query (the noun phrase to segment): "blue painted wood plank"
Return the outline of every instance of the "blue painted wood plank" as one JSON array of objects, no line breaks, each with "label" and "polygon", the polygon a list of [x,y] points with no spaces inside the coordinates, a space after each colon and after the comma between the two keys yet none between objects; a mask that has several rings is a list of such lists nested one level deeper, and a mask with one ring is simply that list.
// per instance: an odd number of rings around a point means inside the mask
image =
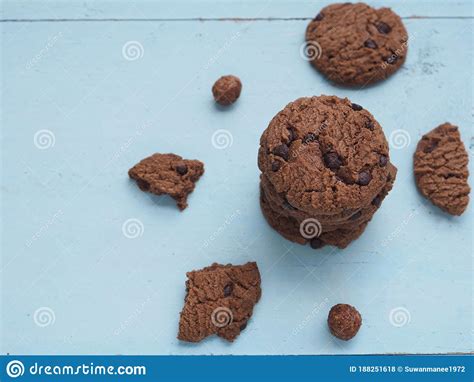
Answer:
[{"label": "blue painted wood plank", "polygon": [[[239,0],[225,1],[200,0],[191,2],[166,0],[166,1],[71,1],[27,1],[8,0],[2,1],[1,18],[10,19],[105,19],[109,18],[124,19],[174,19],[207,18],[312,18],[323,7],[334,2],[327,0],[320,1],[308,0],[287,1],[283,0],[252,0],[243,1]],[[422,1],[376,0],[366,2],[376,7],[391,7],[403,17],[472,17],[473,13],[471,1],[420,0]]]},{"label": "blue painted wood plank", "polygon": [[[467,146],[472,134],[472,20],[410,19],[405,21],[411,37],[408,59],[401,71],[383,84],[359,91],[334,87],[323,79],[300,55],[306,21],[198,22],[127,22],[2,23],[2,262],[1,267],[2,353],[247,354],[419,353],[472,351],[472,206],[461,218],[446,217],[419,196],[412,180],[412,153],[421,134],[447,120],[458,125]],[[285,241],[267,226],[258,208],[258,171],[256,164],[259,137],[274,114],[294,98],[315,94],[346,96],[370,110],[380,122],[392,144],[391,156],[399,171],[395,187],[361,239],[342,252],[328,248],[317,252]],[[217,261],[239,263],[256,259],[262,272],[263,296],[245,332],[231,346],[215,337],[197,345],[183,345],[176,340],[177,324],[184,294],[185,272]],[[154,198],[142,193],[126,178],[129,166],[155,151],[176,153],[205,161],[206,173],[189,199],[190,207],[181,214],[167,198]],[[326,328],[326,316],[331,305],[343,301],[359,307],[364,321],[360,334],[348,344],[332,339]],[[243,95],[233,107],[224,111],[215,107],[209,91],[216,77],[229,73],[237,74],[243,81]],[[207,2],[205,11],[184,11],[178,15],[249,16],[250,2],[226,7]],[[292,3],[279,2],[264,15],[312,15],[319,6],[299,8]],[[55,322],[45,327],[35,324],[35,312],[44,306],[54,311]],[[84,16],[74,3],[61,9],[59,17]],[[416,14],[421,2],[400,2],[405,15]],[[128,219],[138,219],[138,235],[122,233]],[[16,7],[12,17],[47,17],[47,11],[31,14]],[[425,8],[431,15],[448,14],[445,6],[437,3]],[[127,6],[115,14],[121,17],[129,15]],[[91,11],[88,17],[104,17]]]}]

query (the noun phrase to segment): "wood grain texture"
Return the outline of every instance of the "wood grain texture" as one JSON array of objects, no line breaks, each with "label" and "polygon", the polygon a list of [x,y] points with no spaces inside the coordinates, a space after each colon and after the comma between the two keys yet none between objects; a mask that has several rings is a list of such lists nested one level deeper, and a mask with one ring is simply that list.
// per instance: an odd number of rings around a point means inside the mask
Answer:
[{"label": "wood grain texture", "polygon": [[[446,120],[458,125],[467,148],[472,134],[472,10],[469,2],[413,1],[385,2],[403,16],[411,39],[406,65],[386,82],[363,90],[336,88],[321,77],[300,54],[307,22],[327,2],[219,2],[210,1],[186,2],[23,2],[2,2],[1,45],[2,80],[1,194],[2,238],[0,274],[1,282],[1,330],[0,349],[1,353],[244,354],[425,353],[472,351],[472,206],[459,218],[448,217],[419,196],[413,181],[412,154],[421,135]],[[391,157],[399,171],[395,186],[361,239],[343,251],[327,248],[318,252],[285,241],[267,226],[258,207],[258,170],[256,164],[259,137],[274,114],[295,98],[315,94],[333,94],[353,100],[373,113],[392,142]],[[263,295],[246,330],[231,347],[216,337],[194,346],[180,344],[175,338],[184,295],[185,272],[217,262],[238,264],[256,260],[261,271]],[[207,169],[190,198],[188,209],[181,214],[170,200],[145,195],[127,178],[127,170],[139,160],[155,152],[170,152],[204,161]],[[327,312],[335,303],[350,303],[362,313],[363,325],[357,337],[346,344],[332,338],[326,327]],[[211,96],[211,85],[222,74],[236,74],[243,82],[242,95],[235,105],[225,110],[216,107]],[[54,310],[55,323],[43,328],[34,323],[35,312],[43,306]],[[125,230],[130,219],[134,219],[138,234]]]}]

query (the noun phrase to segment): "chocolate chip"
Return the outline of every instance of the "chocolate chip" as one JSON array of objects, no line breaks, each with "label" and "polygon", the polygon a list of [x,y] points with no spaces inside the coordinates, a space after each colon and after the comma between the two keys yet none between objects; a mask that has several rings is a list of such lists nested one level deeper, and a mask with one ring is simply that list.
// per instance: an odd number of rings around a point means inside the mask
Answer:
[{"label": "chocolate chip", "polygon": [[317,16],[316,14],[315,20],[317,21],[321,21],[324,17],[325,16],[321,13],[320,12]]},{"label": "chocolate chip", "polygon": [[296,134],[293,128],[289,127],[291,128],[288,128],[288,132],[289,134],[288,139],[289,143],[293,142],[296,138]]},{"label": "chocolate chip", "polygon": [[307,144],[316,141],[317,137],[316,134],[312,133],[307,133],[303,138],[302,142],[305,144]]},{"label": "chocolate chip", "polygon": [[383,34],[387,34],[391,32],[392,28],[387,24],[383,22],[379,22],[376,26],[377,30],[381,33]]},{"label": "chocolate chip", "polygon": [[436,149],[438,145],[438,142],[436,141],[430,141],[426,147],[424,147],[423,152],[426,153],[430,153]]},{"label": "chocolate chip", "polygon": [[147,192],[150,188],[150,184],[146,181],[141,179],[137,179],[136,182],[140,190]]},{"label": "chocolate chip", "polygon": [[279,170],[281,166],[281,162],[279,161],[273,161],[271,165],[271,168],[273,172],[275,172]]},{"label": "chocolate chip", "polygon": [[323,159],[326,166],[327,167],[332,170],[337,170],[342,164],[342,162],[337,153],[333,152],[329,152],[329,153],[324,154]]},{"label": "chocolate chip", "polygon": [[378,47],[375,41],[371,39],[367,39],[364,43],[364,46],[371,49],[377,49]]},{"label": "chocolate chip", "polygon": [[281,144],[273,149],[273,154],[282,158],[285,160],[288,160],[289,158],[289,149],[287,145],[285,144]]},{"label": "chocolate chip", "polygon": [[354,111],[359,111],[363,109],[363,107],[357,104],[353,103],[352,102],[351,106]]},{"label": "chocolate chip", "polygon": [[385,155],[380,155],[379,160],[379,162],[380,166],[385,167],[387,165],[388,161],[388,157]]},{"label": "chocolate chip", "polygon": [[181,175],[185,175],[188,171],[188,167],[184,164],[180,164],[176,166],[176,171]]},{"label": "chocolate chip", "polygon": [[247,326],[247,322],[246,322],[242,324],[239,328],[240,332],[241,331],[245,330]]},{"label": "chocolate chip", "polygon": [[374,129],[374,124],[371,120],[367,120],[365,123],[365,127],[370,130],[373,131]]},{"label": "chocolate chip", "polygon": [[349,218],[351,219],[349,220],[356,220],[361,217],[362,213],[363,212],[359,211],[357,212]]},{"label": "chocolate chip", "polygon": [[365,186],[369,184],[372,179],[372,178],[371,174],[367,171],[363,171],[359,173],[359,175],[357,183],[362,186]]},{"label": "chocolate chip", "polygon": [[319,248],[323,247],[324,244],[321,239],[317,238],[313,238],[312,240],[311,238],[310,244],[311,248],[315,249],[319,249]]},{"label": "chocolate chip", "polygon": [[372,201],[372,204],[377,207],[380,207],[382,201],[382,197],[381,195],[377,195]]},{"label": "chocolate chip", "polygon": [[224,297],[227,297],[231,295],[233,290],[234,286],[231,282],[230,284],[225,285],[224,290]]}]

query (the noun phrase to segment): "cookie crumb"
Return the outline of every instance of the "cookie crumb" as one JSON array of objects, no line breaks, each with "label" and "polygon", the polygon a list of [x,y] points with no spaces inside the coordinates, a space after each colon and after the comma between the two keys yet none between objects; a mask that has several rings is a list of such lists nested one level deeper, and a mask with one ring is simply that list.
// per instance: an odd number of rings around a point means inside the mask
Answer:
[{"label": "cookie crumb", "polygon": [[362,323],[362,319],[360,314],[357,309],[350,305],[346,304],[337,304],[331,308],[328,317],[328,325],[331,332],[334,336],[338,338],[346,341],[352,339],[356,335],[360,328]]},{"label": "cookie crumb", "polygon": [[235,102],[239,97],[241,92],[242,86],[240,79],[238,77],[231,75],[227,75],[219,78],[214,84],[212,88],[212,91],[215,101],[221,105],[227,106]]}]

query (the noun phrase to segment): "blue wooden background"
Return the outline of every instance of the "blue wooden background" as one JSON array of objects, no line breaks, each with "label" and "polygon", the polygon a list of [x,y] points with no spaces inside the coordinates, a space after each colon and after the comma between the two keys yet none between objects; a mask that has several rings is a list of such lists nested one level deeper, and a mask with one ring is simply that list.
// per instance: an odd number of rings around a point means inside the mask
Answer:
[{"label": "blue wooden background", "polygon": [[[232,354],[426,353],[467,352],[473,349],[472,205],[462,217],[449,217],[430,205],[417,192],[412,177],[412,153],[421,134],[448,120],[459,126],[472,161],[472,72],[473,22],[471,1],[369,1],[372,6],[391,6],[404,20],[410,36],[408,59],[403,68],[388,81],[360,91],[331,86],[300,55],[306,24],[328,1],[208,1],[1,1],[1,209],[1,318],[0,349],[1,353]],[[391,156],[399,171],[395,187],[361,239],[342,251],[327,247],[319,252],[286,241],[268,227],[259,211],[257,155],[259,137],[274,114],[296,97],[322,94],[345,96],[369,109],[382,125],[391,145]],[[262,273],[263,295],[246,330],[232,345],[214,337],[194,346],[176,341],[178,319],[184,296],[185,272],[217,262],[238,264],[256,259]],[[158,198],[140,192],[127,178],[127,169],[153,152],[171,152],[205,161],[206,173],[189,199],[189,207],[183,214],[165,197]],[[355,339],[347,343],[335,339],[327,332],[326,319],[329,308],[340,301],[357,306],[363,317],[363,327]],[[234,106],[224,111],[215,106],[209,90],[216,78],[232,72],[244,82],[242,96]]]}]

